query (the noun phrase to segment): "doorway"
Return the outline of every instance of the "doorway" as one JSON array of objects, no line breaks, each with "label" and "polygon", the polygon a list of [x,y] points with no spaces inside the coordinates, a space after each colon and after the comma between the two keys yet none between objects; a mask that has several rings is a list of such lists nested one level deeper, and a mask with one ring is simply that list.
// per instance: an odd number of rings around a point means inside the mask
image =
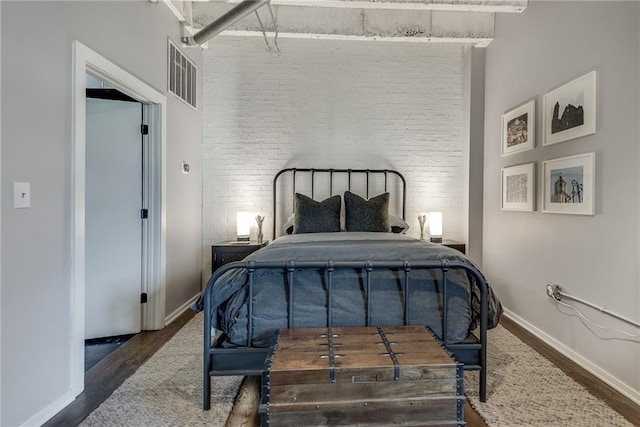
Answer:
[{"label": "doorway", "polygon": [[86,74],[105,82],[111,87],[141,103],[144,123],[148,126],[147,145],[143,158],[147,165],[147,180],[143,182],[142,192],[148,217],[143,223],[142,230],[141,271],[143,292],[148,295],[147,303],[143,304],[140,325],[143,330],[161,329],[165,322],[166,245],[165,217],[166,184],[166,97],[128,72],[79,42],[74,40],[73,47],[74,60],[73,73],[73,162],[72,183],[73,187],[72,218],[72,254],[71,327],[72,331],[70,372],[72,392],[78,396],[84,389],[85,296],[87,275],[86,264],[86,212],[87,208],[86,185]]}]

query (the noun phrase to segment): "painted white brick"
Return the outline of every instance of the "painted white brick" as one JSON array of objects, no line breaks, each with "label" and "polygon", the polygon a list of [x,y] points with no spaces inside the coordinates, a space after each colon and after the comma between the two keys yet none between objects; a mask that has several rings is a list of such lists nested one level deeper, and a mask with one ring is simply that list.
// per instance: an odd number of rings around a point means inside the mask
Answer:
[{"label": "painted white brick", "polygon": [[279,41],[282,55],[270,55],[259,38],[219,37],[212,41],[203,56],[203,246],[203,268],[205,277],[210,270],[210,244],[235,237],[235,212],[246,209],[266,216],[263,233],[269,240],[272,235],[272,177],[281,169],[287,167],[331,167],[394,168],[404,174],[407,181],[407,220],[411,226],[410,235],[419,236],[417,214],[431,210],[441,210],[444,214],[444,233],[451,238],[461,238],[462,218],[463,51],[460,45],[379,43],[285,39]]}]

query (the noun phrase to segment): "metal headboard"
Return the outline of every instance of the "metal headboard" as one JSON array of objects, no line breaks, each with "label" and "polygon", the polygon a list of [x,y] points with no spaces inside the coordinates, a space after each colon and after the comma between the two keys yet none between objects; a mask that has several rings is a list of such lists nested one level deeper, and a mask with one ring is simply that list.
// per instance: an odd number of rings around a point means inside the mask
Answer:
[{"label": "metal headboard", "polygon": [[404,176],[397,171],[386,169],[342,169],[296,168],[286,168],[278,172],[273,179],[273,238],[275,239],[277,235],[277,196],[278,180],[284,175],[288,173],[292,173],[292,197],[294,197],[296,190],[296,177],[300,174],[310,175],[311,179],[311,193],[310,197],[314,199],[315,179],[316,174],[329,174],[329,194],[333,195],[334,174],[347,175],[347,189],[351,191],[351,182],[352,175],[365,175],[366,192],[365,197],[369,199],[370,179],[372,175],[376,176],[380,175],[384,175],[384,191],[387,192],[389,183],[389,175],[393,176],[398,178],[401,185],[401,217],[405,219],[406,201],[406,182]]}]

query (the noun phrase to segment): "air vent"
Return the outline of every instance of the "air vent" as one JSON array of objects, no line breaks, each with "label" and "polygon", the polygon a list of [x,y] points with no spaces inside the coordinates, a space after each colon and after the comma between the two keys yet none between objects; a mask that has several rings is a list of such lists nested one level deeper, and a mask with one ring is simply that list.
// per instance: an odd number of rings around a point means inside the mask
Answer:
[{"label": "air vent", "polygon": [[194,108],[197,108],[196,98],[197,90],[197,69],[193,62],[191,61],[169,40],[169,62],[168,66],[169,70],[168,74],[169,80],[169,90]]}]

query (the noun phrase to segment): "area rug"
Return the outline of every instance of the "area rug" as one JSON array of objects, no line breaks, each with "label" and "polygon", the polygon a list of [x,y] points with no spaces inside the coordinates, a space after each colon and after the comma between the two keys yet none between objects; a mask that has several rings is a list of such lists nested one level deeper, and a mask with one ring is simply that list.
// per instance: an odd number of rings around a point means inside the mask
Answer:
[{"label": "area rug", "polygon": [[170,340],[117,389],[113,394],[85,419],[81,426],[101,427],[144,426],[154,427],[185,426],[224,426],[232,408],[242,382],[243,377],[213,377],[211,408],[208,412],[202,409],[202,340],[203,320],[202,313],[198,313]]},{"label": "area rug", "polygon": [[471,404],[491,427],[535,426],[600,427],[609,426],[634,427],[627,420],[599,399],[590,394],[585,388],[570,378],[557,367],[500,325],[488,332],[488,348],[487,402],[483,403],[478,400],[477,383],[477,372],[465,372],[465,388]]},{"label": "area rug", "polygon": [[[152,426],[156,427],[175,426],[225,426],[237,395],[238,401],[234,411],[234,420],[250,418],[257,392],[257,381],[247,381],[241,390],[242,377],[213,377],[211,411],[202,411],[202,314],[199,313],[84,421],[82,426]],[[630,423],[600,400],[594,397],[550,362],[502,327],[489,330],[488,363],[488,398],[486,403],[479,402],[477,395],[477,372],[465,372],[465,386],[471,404],[491,427],[610,426],[633,427]],[[238,410],[246,412],[237,418],[235,414]]]}]

